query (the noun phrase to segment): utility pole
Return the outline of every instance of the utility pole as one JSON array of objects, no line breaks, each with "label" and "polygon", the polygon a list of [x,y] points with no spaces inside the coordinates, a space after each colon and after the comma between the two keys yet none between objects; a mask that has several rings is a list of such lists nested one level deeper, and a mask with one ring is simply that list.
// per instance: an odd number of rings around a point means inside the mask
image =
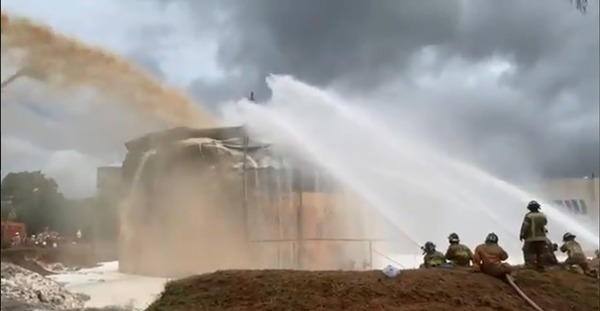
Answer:
[{"label": "utility pole", "polygon": [[[245,235],[248,240],[250,240],[250,235],[248,231],[249,224],[248,223],[248,196],[247,173],[247,162],[248,152],[249,138],[246,131],[244,125],[244,131],[242,145],[243,143],[242,168],[242,204],[244,223],[245,228],[244,229]],[[254,92],[250,92],[249,100],[254,102]]]}]

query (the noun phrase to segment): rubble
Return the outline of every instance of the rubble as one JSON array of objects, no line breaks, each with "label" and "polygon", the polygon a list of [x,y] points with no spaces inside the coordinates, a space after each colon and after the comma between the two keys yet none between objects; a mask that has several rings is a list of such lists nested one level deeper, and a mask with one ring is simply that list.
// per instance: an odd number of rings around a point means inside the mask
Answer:
[{"label": "rubble", "polygon": [[23,310],[75,310],[83,308],[85,302],[88,298],[83,295],[71,293],[59,284],[52,280],[37,273],[7,262],[1,262],[1,294],[2,304],[1,311]]}]

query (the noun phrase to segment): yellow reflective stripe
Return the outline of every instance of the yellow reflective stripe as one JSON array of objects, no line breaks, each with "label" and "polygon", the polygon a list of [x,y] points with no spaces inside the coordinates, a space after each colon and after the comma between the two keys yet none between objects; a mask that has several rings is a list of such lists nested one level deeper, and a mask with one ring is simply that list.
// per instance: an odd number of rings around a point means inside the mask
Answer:
[{"label": "yellow reflective stripe", "polygon": [[537,229],[536,225],[536,221],[537,219],[541,219],[545,217],[543,214],[539,213],[532,213],[527,215],[530,220],[530,232],[531,236],[536,236]]}]

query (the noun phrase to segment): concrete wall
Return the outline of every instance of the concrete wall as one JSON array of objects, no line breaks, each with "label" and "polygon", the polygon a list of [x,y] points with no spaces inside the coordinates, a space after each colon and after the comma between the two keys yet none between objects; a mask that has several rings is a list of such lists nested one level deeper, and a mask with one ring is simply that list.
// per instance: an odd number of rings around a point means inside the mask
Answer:
[{"label": "concrete wall", "polygon": [[592,179],[553,179],[545,181],[541,186],[540,190],[546,197],[546,199],[552,201],[563,208],[566,212],[589,217],[592,219],[597,219],[600,203],[599,199],[600,195],[600,179],[596,178]]},{"label": "concrete wall", "polygon": [[[312,270],[328,270],[353,267],[359,269],[371,264],[377,252],[387,252],[390,242],[385,240],[385,229],[381,227],[383,220],[374,218],[373,213],[367,213],[364,202],[347,192],[314,192],[306,191],[272,199],[262,198],[261,203],[249,202],[248,235],[252,243],[261,268],[281,268],[285,269],[296,268]],[[415,246],[405,239],[406,245],[402,245],[403,238],[393,243],[393,247],[402,249]]]},{"label": "concrete wall", "polygon": [[[364,202],[347,192],[309,192],[295,193],[288,197],[265,204],[255,204],[259,209],[251,218],[251,235],[254,240],[271,240],[256,246],[266,267],[292,268],[297,267],[294,259],[297,253],[301,253],[299,266],[305,269],[315,270],[326,269],[337,269],[353,261],[360,266],[363,262],[377,259],[378,253],[388,254],[398,253],[415,248],[408,239],[397,238],[394,243],[381,241],[385,239],[384,230],[377,230],[377,226],[385,222],[381,219],[368,219],[364,206]],[[578,218],[593,230],[599,228],[600,179],[582,179],[553,179],[542,182],[536,189],[544,195],[544,199],[553,203],[565,212]],[[298,217],[302,218],[300,222],[301,228],[297,229]],[[292,241],[297,238],[300,233],[302,242]],[[345,262],[341,262],[339,258],[345,258]]]},{"label": "concrete wall", "polygon": [[600,208],[600,178],[589,179],[579,178],[577,179],[554,179],[548,180],[542,183],[538,190],[544,195],[546,200],[550,201],[567,213],[576,216],[584,221],[594,229],[598,230],[600,226],[600,216],[599,212]]}]

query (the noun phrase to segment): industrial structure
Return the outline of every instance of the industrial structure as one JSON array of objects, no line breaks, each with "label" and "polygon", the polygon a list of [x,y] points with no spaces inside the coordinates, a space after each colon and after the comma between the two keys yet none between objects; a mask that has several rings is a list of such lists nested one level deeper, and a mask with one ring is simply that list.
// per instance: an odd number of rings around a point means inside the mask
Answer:
[{"label": "industrial structure", "polygon": [[552,203],[564,212],[575,217],[596,232],[600,232],[600,179],[593,176],[582,178],[567,178],[551,179],[547,180],[540,185],[537,190],[545,196],[545,199]]},{"label": "industrial structure", "polygon": [[[362,200],[337,185],[321,170],[305,163],[300,159],[277,157],[270,146],[251,142],[242,127],[213,129],[178,128],[150,134],[126,143],[128,153],[121,167],[103,167],[98,169],[98,190],[100,196],[112,198],[114,204],[120,204],[120,270],[128,273],[169,276],[231,268],[269,268],[323,270],[346,268],[357,269],[372,267],[375,257],[387,257],[378,250],[385,249],[388,254],[416,247],[409,241],[386,241],[374,225],[386,222],[364,213]],[[583,217],[596,227],[598,222],[598,178],[549,180],[538,189],[550,200],[563,207],[565,212]],[[347,215],[356,215],[354,220]]]},{"label": "industrial structure", "polygon": [[[359,211],[352,213],[353,208],[358,210],[359,200],[339,189],[332,193],[335,187],[321,171],[298,160],[291,164],[269,152],[269,146],[251,143],[241,127],[197,130],[186,128],[178,128],[164,132],[150,134],[126,144],[128,151],[121,171],[122,187],[129,194],[121,206],[121,270],[130,273],[171,275],[228,268],[227,258],[235,258],[235,267],[305,269],[311,270],[370,267],[375,243],[386,243],[373,235],[361,234],[355,230],[364,222],[364,217],[351,224],[347,217],[339,217],[342,205],[344,214],[360,215]],[[175,270],[166,271],[167,262],[179,262]],[[182,254],[188,254],[190,259],[181,258]],[[209,248],[211,254],[204,254]]]}]

